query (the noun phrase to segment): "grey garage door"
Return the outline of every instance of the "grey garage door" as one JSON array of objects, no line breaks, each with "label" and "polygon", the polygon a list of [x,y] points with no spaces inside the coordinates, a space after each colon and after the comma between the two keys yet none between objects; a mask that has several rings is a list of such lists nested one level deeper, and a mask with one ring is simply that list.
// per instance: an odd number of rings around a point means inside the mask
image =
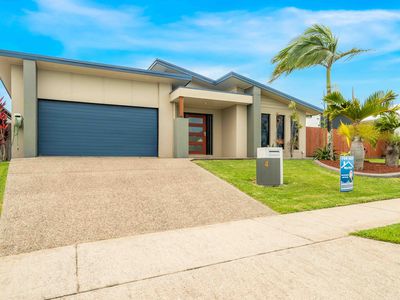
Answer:
[{"label": "grey garage door", "polygon": [[38,145],[39,155],[48,156],[158,156],[158,110],[153,108],[145,108],[70,102],[47,100],[39,100],[38,107]]}]

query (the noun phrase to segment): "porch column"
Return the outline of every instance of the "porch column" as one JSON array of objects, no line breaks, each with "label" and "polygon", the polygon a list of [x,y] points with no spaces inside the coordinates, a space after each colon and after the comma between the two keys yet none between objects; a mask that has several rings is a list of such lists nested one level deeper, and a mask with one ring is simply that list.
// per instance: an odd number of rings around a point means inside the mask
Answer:
[{"label": "porch column", "polygon": [[180,118],[184,118],[184,98],[185,97],[181,96],[179,98],[179,113],[178,115]]},{"label": "porch column", "polygon": [[186,118],[184,118],[184,97],[179,95],[178,106],[178,117],[174,121],[174,158],[187,158],[189,154],[189,120]]},{"label": "porch column", "polygon": [[248,94],[253,95],[253,103],[247,106],[247,157],[255,157],[256,155],[257,148],[261,146],[261,89],[253,86],[253,87],[247,90]]}]

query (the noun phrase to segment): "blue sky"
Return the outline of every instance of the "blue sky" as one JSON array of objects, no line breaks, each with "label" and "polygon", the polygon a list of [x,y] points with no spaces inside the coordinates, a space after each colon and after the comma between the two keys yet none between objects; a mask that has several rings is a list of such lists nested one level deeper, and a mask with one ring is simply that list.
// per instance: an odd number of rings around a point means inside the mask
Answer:
[{"label": "blue sky", "polygon": [[[333,85],[350,97],[353,86],[357,96],[362,98],[374,91],[392,89],[400,93],[400,4],[395,1],[311,1],[214,1],[207,0],[195,1],[142,1],[49,0],[21,1],[1,0],[2,14],[0,19],[1,49],[11,50],[143,68],[147,68],[156,57],[160,58],[190,69],[212,78],[217,78],[232,70],[264,83],[268,81],[273,68],[269,60],[293,38],[311,24],[320,23],[330,26],[340,40],[340,49],[345,50],[355,47],[373,50],[348,62],[338,63],[333,70]],[[271,83],[272,87],[319,106],[325,86],[325,74],[322,66],[300,71]]]}]

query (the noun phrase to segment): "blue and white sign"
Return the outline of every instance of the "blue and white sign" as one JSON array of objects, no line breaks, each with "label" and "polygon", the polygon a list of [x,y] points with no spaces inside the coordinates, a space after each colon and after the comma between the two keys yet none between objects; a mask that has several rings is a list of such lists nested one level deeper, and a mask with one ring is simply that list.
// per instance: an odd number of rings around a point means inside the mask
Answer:
[{"label": "blue and white sign", "polygon": [[340,156],[340,191],[343,192],[348,192],[353,190],[354,172],[354,157],[352,156]]}]

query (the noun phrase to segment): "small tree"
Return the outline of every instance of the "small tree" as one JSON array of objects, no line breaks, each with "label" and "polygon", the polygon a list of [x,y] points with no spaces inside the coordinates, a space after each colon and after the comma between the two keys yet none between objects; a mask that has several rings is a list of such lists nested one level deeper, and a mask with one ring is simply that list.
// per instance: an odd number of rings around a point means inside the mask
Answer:
[{"label": "small tree", "polygon": [[385,154],[385,164],[389,166],[399,166],[400,144],[400,135],[395,134],[395,130],[400,127],[400,119],[399,115],[395,112],[391,112],[389,113],[383,114],[380,118],[375,121],[375,125],[378,130],[381,134],[380,138],[384,141],[386,145]]},{"label": "small tree", "polygon": [[392,111],[400,110],[400,105],[393,106],[394,101],[397,96],[393,91],[386,91],[388,92],[379,91],[372,94],[363,102],[362,102],[353,95],[352,99],[346,99],[340,92],[335,91],[325,97],[328,107],[324,113],[326,115],[330,116],[332,119],[340,115],[347,117],[352,123],[351,125],[347,125],[341,124],[338,131],[342,135],[346,136],[350,145],[350,151],[355,160],[355,170],[362,170],[364,163],[365,153],[363,144],[363,140],[368,141],[373,144],[378,139],[379,135],[373,124],[369,124],[362,121],[371,116],[377,116]]},{"label": "small tree", "polygon": [[303,127],[300,122],[299,115],[297,111],[296,104],[294,101],[291,101],[289,105],[289,109],[291,109],[291,116],[290,114],[291,120],[291,124],[290,128],[291,128],[289,145],[290,153],[291,158],[293,158],[293,153],[295,149],[295,147],[299,145],[299,130]]},{"label": "small tree", "polygon": [[7,132],[9,124],[7,122],[8,117],[5,108],[5,101],[3,101],[4,97],[3,97],[1,98],[0,99],[0,155],[1,161],[5,161],[7,157],[7,153],[6,144],[8,136]]}]

